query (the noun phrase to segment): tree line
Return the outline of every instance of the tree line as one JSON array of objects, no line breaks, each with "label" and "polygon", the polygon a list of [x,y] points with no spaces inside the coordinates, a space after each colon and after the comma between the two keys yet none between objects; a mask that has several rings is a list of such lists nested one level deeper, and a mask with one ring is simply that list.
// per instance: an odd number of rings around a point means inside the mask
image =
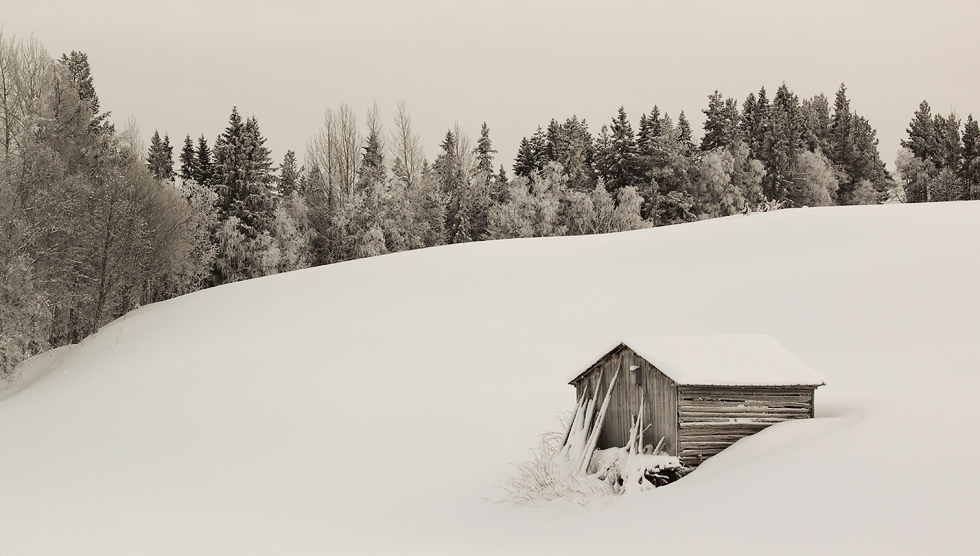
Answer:
[{"label": "tree line", "polygon": [[980,199],[980,126],[970,113],[964,123],[953,112],[946,116],[939,114],[932,116],[928,102],[923,101],[913,116],[907,131],[909,137],[901,143],[903,148],[896,160],[896,168],[902,183],[902,187],[909,202],[972,200]]},{"label": "tree line", "polygon": [[475,142],[458,126],[448,129],[433,160],[428,160],[403,102],[387,126],[376,103],[361,124],[348,104],[326,110],[321,128],[307,143],[302,165],[291,149],[276,167],[255,117],[244,117],[233,107],[225,130],[213,140],[186,134],[177,154],[168,134],[155,131],[146,149],[134,120],[118,131],[100,106],[87,56],[75,51],[53,60],[37,41],[0,37],[0,131],[4,140],[0,162],[0,379],[23,359],[49,347],[76,342],[133,308],[200,289],[285,271],[411,249],[479,240],[614,232],[782,207],[977,198],[977,124],[970,116],[961,135],[955,117],[930,116],[926,102],[915,115],[897,165],[901,179],[896,183],[879,158],[874,128],[851,108],[842,84],[832,105],[823,94],[802,101],[782,83],[771,102],[764,87],[740,103],[717,92],[708,96],[703,135],[697,143],[683,111],[674,120],[656,106],[640,116],[636,133],[623,107],[595,134],[577,117],[551,121],[522,140],[510,171],[497,164],[488,126],[484,123]]},{"label": "tree line", "polygon": [[77,342],[114,318],[139,305],[186,293],[199,288],[210,268],[213,255],[206,229],[206,193],[164,184],[149,174],[132,128],[118,133],[100,107],[86,54],[73,52],[54,60],[36,40],[17,40],[0,36],[0,225],[0,377],[7,375],[20,360],[49,347]]}]

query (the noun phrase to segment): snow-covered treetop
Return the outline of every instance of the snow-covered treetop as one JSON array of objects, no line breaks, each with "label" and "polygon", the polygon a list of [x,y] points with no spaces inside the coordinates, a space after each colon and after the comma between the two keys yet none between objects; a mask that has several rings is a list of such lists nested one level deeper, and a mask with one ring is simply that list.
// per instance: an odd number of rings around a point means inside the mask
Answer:
[{"label": "snow-covered treetop", "polygon": [[[793,386],[797,385],[816,386],[825,384],[823,377],[813,369],[790,353],[771,337],[766,335],[714,335],[710,336],[643,337],[626,338],[602,353],[607,354],[622,345],[627,346],[677,383],[681,385],[753,386]],[[575,381],[593,366],[598,358],[572,376],[571,382]]]}]

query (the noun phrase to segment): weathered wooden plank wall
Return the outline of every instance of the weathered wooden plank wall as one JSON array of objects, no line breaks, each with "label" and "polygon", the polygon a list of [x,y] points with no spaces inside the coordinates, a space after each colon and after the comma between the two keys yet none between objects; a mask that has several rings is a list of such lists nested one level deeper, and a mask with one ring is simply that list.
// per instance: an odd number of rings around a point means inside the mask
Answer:
[{"label": "weathered wooden plank wall", "polygon": [[603,366],[602,377],[602,392],[605,393],[614,375],[619,372],[617,380],[612,392],[603,428],[598,439],[597,448],[602,449],[612,447],[619,447],[626,444],[629,425],[625,424],[629,419],[625,414],[629,409],[629,391],[630,387],[628,373],[624,373],[622,368],[628,358],[623,356],[625,350],[621,350],[605,361]]},{"label": "weathered wooden plank wall", "polygon": [[669,378],[644,359],[638,357],[644,383],[643,389],[646,399],[644,420],[652,425],[647,434],[655,447],[662,436],[665,440],[663,449],[667,454],[676,455],[678,438],[677,431],[678,418],[677,409],[677,385]]},{"label": "weathered wooden plank wall", "polygon": [[[626,346],[615,350],[596,363],[576,384],[576,391],[579,401],[585,395],[589,400],[599,388],[598,406],[604,396],[613,376],[619,371],[617,382],[613,390],[605,422],[596,446],[600,449],[625,446],[628,441],[633,418],[638,415],[643,398],[644,444],[656,446],[661,437],[665,438],[664,451],[676,455],[678,437],[677,432],[677,388],[674,382]],[[640,367],[635,371],[629,370],[633,366]]]},{"label": "weathered wooden plank wall", "polygon": [[739,439],[752,434],[781,421],[811,417],[813,410],[813,388],[803,387],[731,387],[679,386],[678,391],[678,455],[684,465],[695,465],[719,452]]}]

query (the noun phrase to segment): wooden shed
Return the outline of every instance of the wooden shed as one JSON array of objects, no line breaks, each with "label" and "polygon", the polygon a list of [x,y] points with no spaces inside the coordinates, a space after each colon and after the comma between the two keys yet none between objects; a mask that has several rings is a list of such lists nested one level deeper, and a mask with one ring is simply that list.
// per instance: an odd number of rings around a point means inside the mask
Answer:
[{"label": "wooden shed", "polygon": [[642,399],[644,431],[642,445],[656,445],[663,438],[663,451],[679,457],[683,465],[697,465],[742,438],[780,421],[814,417],[814,390],[825,382],[820,375],[786,350],[771,337],[762,335],[735,335],[729,336],[652,337],[625,339],[573,377],[569,384],[575,386],[578,401],[604,400],[613,377],[617,376],[596,445],[598,449],[625,446],[628,442],[632,420],[638,416]]}]

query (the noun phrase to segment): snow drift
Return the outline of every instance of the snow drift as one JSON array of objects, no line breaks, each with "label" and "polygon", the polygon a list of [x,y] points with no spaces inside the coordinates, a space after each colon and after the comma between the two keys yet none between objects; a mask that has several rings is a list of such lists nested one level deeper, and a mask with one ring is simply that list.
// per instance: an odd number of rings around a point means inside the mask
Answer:
[{"label": "snow drift", "polygon": [[[698,550],[730,554],[880,554],[969,552],[980,542],[979,522],[980,395],[980,202],[785,210],[612,235],[487,242],[401,253],[238,283],[147,306],[114,322],[77,346],[28,362],[20,372],[41,377],[0,402],[0,536],[4,554],[543,554]],[[816,394],[816,419],[779,424],[740,441],[676,484],[583,507],[556,504],[519,508],[490,502],[541,433],[559,426],[554,416],[575,406],[567,376],[622,336],[768,333],[828,381]]]}]

